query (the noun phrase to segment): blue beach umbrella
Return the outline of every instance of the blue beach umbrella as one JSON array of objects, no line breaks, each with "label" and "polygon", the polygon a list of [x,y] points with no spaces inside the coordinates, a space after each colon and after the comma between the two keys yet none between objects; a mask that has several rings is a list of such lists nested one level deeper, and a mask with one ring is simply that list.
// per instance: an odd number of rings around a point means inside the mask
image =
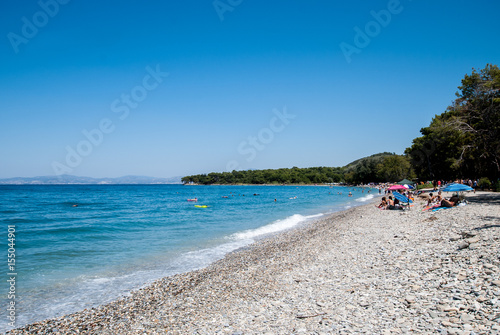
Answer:
[{"label": "blue beach umbrella", "polygon": [[467,185],[455,183],[447,185],[444,189],[443,189],[440,191],[447,192],[457,192],[468,191],[472,191],[475,190],[471,187]]},{"label": "blue beach umbrella", "polygon": [[412,204],[413,202],[412,200],[401,194],[397,192],[395,192],[394,191],[393,196],[401,202],[404,203]]}]

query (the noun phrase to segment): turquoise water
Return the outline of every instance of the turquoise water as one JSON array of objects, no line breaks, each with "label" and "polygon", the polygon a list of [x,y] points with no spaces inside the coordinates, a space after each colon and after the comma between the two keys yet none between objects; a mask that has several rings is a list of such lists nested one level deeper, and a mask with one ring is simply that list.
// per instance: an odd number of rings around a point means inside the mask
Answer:
[{"label": "turquoise water", "polygon": [[[6,259],[2,276],[2,306],[8,306],[13,299],[16,303],[16,326],[70,313],[114,300],[159,278],[203,267],[221,258],[227,253],[247,245],[264,236],[297,226],[326,214],[362,204],[372,198],[376,191],[339,187],[309,186],[193,186],[171,185],[100,185],[22,186],[0,186],[0,223],[2,228],[0,248],[7,257],[8,252],[8,226],[15,229],[15,298],[8,300],[10,271]],[[0,308],[0,332],[9,329],[8,311],[4,307]],[[199,202],[195,203],[186,200],[197,197]],[[210,206],[207,208],[196,208],[194,204]],[[346,196],[350,190],[354,197]]]}]

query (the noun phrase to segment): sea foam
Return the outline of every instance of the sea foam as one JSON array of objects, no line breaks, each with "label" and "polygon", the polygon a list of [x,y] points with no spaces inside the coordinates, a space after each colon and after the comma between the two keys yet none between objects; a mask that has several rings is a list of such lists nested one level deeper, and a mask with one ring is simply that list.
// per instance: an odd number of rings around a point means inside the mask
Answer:
[{"label": "sea foam", "polygon": [[365,202],[370,200],[374,198],[375,196],[372,194],[367,194],[367,195],[360,198],[356,199],[356,201],[361,202]]},{"label": "sea foam", "polygon": [[252,229],[246,230],[242,232],[236,233],[231,236],[234,239],[239,240],[252,239],[266,235],[275,233],[292,228],[305,221],[323,216],[323,214],[320,214],[305,216],[299,214],[295,214],[284,219],[275,221],[274,222],[256,229]]}]

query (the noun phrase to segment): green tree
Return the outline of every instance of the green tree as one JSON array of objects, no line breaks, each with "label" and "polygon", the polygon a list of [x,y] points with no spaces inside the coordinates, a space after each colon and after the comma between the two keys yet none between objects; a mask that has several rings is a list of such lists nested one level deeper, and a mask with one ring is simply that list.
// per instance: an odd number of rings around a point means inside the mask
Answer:
[{"label": "green tree", "polygon": [[436,115],[429,126],[421,129],[422,136],[413,140],[412,146],[406,150],[420,179],[448,179],[486,176],[493,180],[497,180],[500,176],[500,71],[498,66],[487,64],[485,68],[479,71],[473,69],[471,75],[465,75],[454,102],[442,115]]},{"label": "green tree", "polygon": [[399,155],[392,155],[384,158],[381,163],[377,164],[376,170],[379,180],[387,182],[396,182],[403,179],[407,178],[411,178],[411,167],[409,159],[407,157]]},{"label": "green tree", "polygon": [[430,125],[420,130],[423,136],[414,139],[412,146],[404,151],[409,155],[411,163],[420,179],[445,179],[456,178],[460,173],[460,157],[461,153],[459,148],[466,142],[466,136],[461,132],[452,126],[452,122],[456,118],[456,114],[450,111],[434,117]]},{"label": "green tree", "polygon": [[468,140],[461,148],[463,155],[462,163],[482,175],[487,176],[492,180],[497,180],[500,176],[500,69],[495,65],[486,64],[486,67],[478,72],[474,68],[471,75],[466,75],[462,81],[462,85],[458,87],[460,91],[456,94],[458,98],[450,109],[457,112],[458,115],[453,124],[458,130],[467,135]]}]

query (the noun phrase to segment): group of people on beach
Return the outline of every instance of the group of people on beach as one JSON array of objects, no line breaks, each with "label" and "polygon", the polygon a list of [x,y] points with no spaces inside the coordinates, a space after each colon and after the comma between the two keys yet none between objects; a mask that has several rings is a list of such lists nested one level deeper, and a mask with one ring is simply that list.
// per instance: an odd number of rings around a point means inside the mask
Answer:
[{"label": "group of people on beach", "polygon": [[381,209],[388,209],[388,208],[392,201],[392,207],[394,207],[394,202],[391,195],[388,200],[385,196],[383,198],[382,196],[381,202],[377,207]]},{"label": "group of people on beach", "polygon": [[[432,194],[434,193],[429,193],[429,196],[427,200],[426,209],[442,207],[450,208],[458,205],[460,201],[458,194],[453,194],[449,199],[445,199],[442,195],[440,190],[437,195]],[[380,203],[377,207],[384,210],[392,210],[403,209],[403,207],[398,199],[394,198],[393,196],[389,195],[389,197],[383,196]],[[412,195],[410,193],[402,194],[402,195],[409,199],[413,201]]]},{"label": "group of people on beach", "polygon": [[396,210],[403,209],[403,208],[399,200],[394,198],[391,195],[386,198],[385,195],[383,198],[382,196],[381,202],[378,206],[378,208],[385,210]]},{"label": "group of people on beach", "polygon": [[433,180],[432,183],[434,191],[438,190],[440,188],[444,185],[448,183],[456,183],[470,186],[470,187],[474,188],[474,193],[478,187],[478,181],[476,178],[475,180],[469,179],[458,179],[460,180],[451,181],[437,180]]},{"label": "group of people on beach", "polygon": [[429,193],[429,199],[428,197],[427,207],[452,207],[456,206],[459,202],[460,200],[457,194],[453,194],[448,200],[443,197],[441,193],[441,191],[439,191],[437,195],[432,194],[434,193]]}]

